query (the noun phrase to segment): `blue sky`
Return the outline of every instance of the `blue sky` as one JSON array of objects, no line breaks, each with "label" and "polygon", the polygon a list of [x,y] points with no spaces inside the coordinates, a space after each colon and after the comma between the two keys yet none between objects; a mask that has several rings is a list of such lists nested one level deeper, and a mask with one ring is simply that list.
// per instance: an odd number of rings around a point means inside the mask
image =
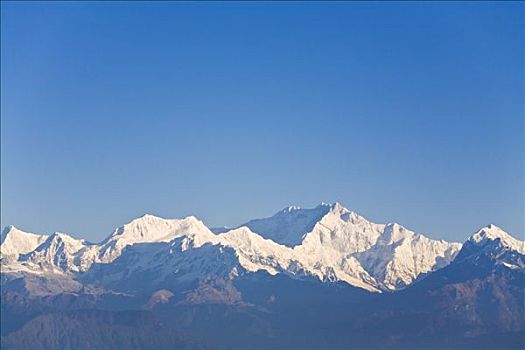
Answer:
[{"label": "blue sky", "polygon": [[520,3],[180,3],[64,3],[1,3],[1,223],[36,232],[66,232],[95,241],[107,236],[115,227],[147,212],[169,218],[194,214],[210,225],[237,225],[251,218],[266,216],[289,204],[312,207],[322,201],[338,202],[376,222],[397,222],[435,238],[462,240],[483,225],[494,222],[516,236],[524,235],[524,5]]}]

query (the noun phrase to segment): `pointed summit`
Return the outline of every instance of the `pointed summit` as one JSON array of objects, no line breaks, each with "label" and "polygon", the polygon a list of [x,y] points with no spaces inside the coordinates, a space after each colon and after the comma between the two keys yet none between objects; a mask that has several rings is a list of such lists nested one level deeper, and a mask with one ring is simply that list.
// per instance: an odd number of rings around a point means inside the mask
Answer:
[{"label": "pointed summit", "polygon": [[66,245],[70,247],[75,250],[78,250],[85,245],[85,240],[77,239],[67,234],[60,232],[55,232],[45,240],[45,242],[35,249],[39,251],[47,248],[51,246]]},{"label": "pointed summit", "polygon": [[3,243],[4,241],[4,240],[10,231],[14,230],[17,228],[13,225],[8,225],[1,231],[0,236],[0,243]]},{"label": "pointed summit", "polygon": [[96,247],[91,245],[83,240],[77,239],[67,234],[59,232],[56,232],[48,237],[42,244],[25,256],[20,259],[41,266],[55,267],[67,271],[78,271],[81,266],[77,266],[77,264],[82,265],[81,259],[77,259],[76,254],[88,247]]},{"label": "pointed summit", "polygon": [[[330,204],[328,205],[332,211],[336,212],[349,211],[345,207],[338,202],[334,202],[336,203]],[[322,203],[320,206],[321,206],[324,204]]]},{"label": "pointed summit", "polygon": [[46,235],[42,235],[26,232],[18,229],[14,226],[10,225],[3,230],[1,236],[0,252],[2,256],[13,255],[25,254],[30,252],[36,248],[45,241],[49,237]]},{"label": "pointed summit", "polygon": [[462,248],[456,258],[451,265],[456,266],[463,264],[475,267],[481,271],[493,271],[497,266],[513,269],[519,269],[521,270],[525,268],[525,242],[516,239],[500,228],[492,224],[482,228],[475,233],[464,243]]},{"label": "pointed summit", "polygon": [[467,240],[477,245],[483,245],[490,241],[495,241],[499,240],[500,244],[506,247],[516,251],[522,254],[525,254],[525,241],[521,241],[515,238],[509,234],[499,227],[493,224],[489,224],[489,225],[482,228],[475,233]]}]

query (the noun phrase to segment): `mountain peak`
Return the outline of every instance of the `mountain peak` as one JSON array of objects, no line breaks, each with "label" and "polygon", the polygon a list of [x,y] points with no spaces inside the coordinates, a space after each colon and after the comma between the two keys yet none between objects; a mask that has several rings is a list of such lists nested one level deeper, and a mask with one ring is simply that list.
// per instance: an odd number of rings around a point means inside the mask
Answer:
[{"label": "mountain peak", "polygon": [[309,209],[305,209],[295,206],[291,206],[284,209],[269,217],[252,220],[242,225],[248,227],[252,231],[265,238],[270,239],[277,243],[292,247],[301,243],[305,235],[312,230],[316,223],[320,221],[324,216],[330,212],[331,205],[324,203],[316,207]]},{"label": "mountain peak", "polygon": [[151,214],[147,213],[144,214],[140,217],[138,218],[147,219],[161,219],[161,217]]},{"label": "mountain peak", "polygon": [[82,239],[77,239],[65,233],[60,232],[56,232],[49,236],[48,236],[42,244],[35,248],[35,251],[45,251],[51,249],[52,251],[56,249],[61,246],[67,246],[69,250],[73,251],[77,251],[85,246],[86,242]]},{"label": "mountain peak", "polygon": [[87,243],[82,239],[77,239],[65,233],[59,232],[55,232],[45,240],[42,244],[35,248],[34,252],[31,254],[40,253],[50,256],[56,255],[56,252],[60,250],[64,251],[64,250],[70,253],[76,252],[85,247]]},{"label": "mountain peak", "polygon": [[28,253],[36,248],[45,241],[49,237],[46,235],[40,235],[23,231],[17,228],[13,224],[5,228],[2,232],[1,237],[1,241],[0,250],[2,255],[15,255]]},{"label": "mountain peak", "polygon": [[[59,232],[43,237],[45,241],[20,250],[20,244],[2,244],[2,248],[12,246],[17,247],[16,253],[33,251],[18,258],[38,266],[58,267],[65,271],[88,271],[93,263],[108,264],[123,256],[114,266],[128,268],[130,264],[137,264],[136,268],[141,269],[147,266],[143,258],[157,265],[158,254],[149,256],[149,252],[166,252],[166,258],[176,264],[185,259],[193,265],[193,258],[218,249],[220,254],[226,246],[233,255],[223,269],[212,255],[213,264],[230,274],[231,270],[230,262],[252,272],[263,270],[271,274],[283,272],[296,276],[315,276],[322,280],[344,281],[350,284],[373,291],[403,288],[423,273],[427,273],[448,264],[453,258],[461,245],[447,242],[436,242],[414,233],[397,224],[376,224],[337,203],[322,203],[310,209],[290,206],[266,218],[252,220],[232,230],[220,229],[214,231],[228,231],[216,235],[193,215],[178,219],[167,219],[149,214],[143,215],[118,228],[105,240],[97,244],[89,243]],[[208,273],[206,269],[196,268],[201,272]],[[489,230],[497,230],[490,225]],[[11,232],[17,229],[7,228]]]},{"label": "mountain peak", "polygon": [[149,223],[161,221],[165,220],[167,220],[163,218],[155,215],[146,213],[147,214],[145,214],[134,219],[127,224],[130,225],[128,224],[140,223]]},{"label": "mountain peak", "polygon": [[352,212],[346,208],[341,204],[338,202],[336,202],[327,206],[329,207],[331,212],[341,215],[342,214]]},{"label": "mountain peak", "polygon": [[102,243],[110,247],[111,255],[117,254],[126,246],[137,243],[160,242],[168,242],[183,235],[214,235],[203,223],[194,216],[188,216],[182,219],[165,219],[154,215],[146,214],[118,228]]},{"label": "mountain peak", "polygon": [[1,231],[0,236],[0,244],[1,242],[2,244],[9,234],[12,234],[12,232],[20,231],[13,225],[8,225]]},{"label": "mountain peak", "polygon": [[525,242],[517,239],[512,236],[499,227],[493,224],[489,224],[489,225],[482,228],[472,235],[468,240],[473,243],[478,245],[484,243],[488,241],[494,241],[499,240],[501,244],[513,250],[515,250],[525,255]]},{"label": "mountain peak", "polygon": [[319,203],[316,207],[310,209],[304,208],[300,206],[292,205],[284,208],[275,214],[275,215],[286,214],[299,211],[308,210],[312,210],[327,211],[325,212],[332,211],[338,212],[343,211],[349,211],[345,207],[338,202],[330,203],[324,202]]},{"label": "mountain peak", "polygon": [[81,242],[85,241],[81,239],[77,239],[65,233],[61,232],[55,232],[50,236],[49,236],[48,240],[60,241],[69,242],[67,243],[76,242]]},{"label": "mountain peak", "polygon": [[201,223],[203,222],[193,215],[190,215],[183,218],[171,219],[167,219],[156,215],[150,214],[146,214],[134,219],[126,225],[137,224],[154,224],[164,222],[168,222],[172,221],[195,222]]},{"label": "mountain peak", "polygon": [[284,214],[299,210],[302,208],[298,206],[289,206],[284,208],[278,213],[284,213]]}]

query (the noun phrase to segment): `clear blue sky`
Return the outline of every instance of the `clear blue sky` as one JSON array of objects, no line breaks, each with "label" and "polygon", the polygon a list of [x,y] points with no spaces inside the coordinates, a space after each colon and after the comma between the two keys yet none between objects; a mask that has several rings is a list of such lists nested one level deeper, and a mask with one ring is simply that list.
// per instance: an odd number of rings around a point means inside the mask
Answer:
[{"label": "clear blue sky", "polygon": [[322,201],[338,202],[377,222],[395,221],[432,237],[461,240],[482,226],[493,222],[519,237],[524,231],[524,3],[247,3],[1,3],[1,225],[13,224],[28,231],[45,232],[61,231],[96,241],[102,239],[116,227],[145,213],[178,218],[192,213],[210,225],[235,225],[255,217],[267,216],[287,205],[314,206]]}]

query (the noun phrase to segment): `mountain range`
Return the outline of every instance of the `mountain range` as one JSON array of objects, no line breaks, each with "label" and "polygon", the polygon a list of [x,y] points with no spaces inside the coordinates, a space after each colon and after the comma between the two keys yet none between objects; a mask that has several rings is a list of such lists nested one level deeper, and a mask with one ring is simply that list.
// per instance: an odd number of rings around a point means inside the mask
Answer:
[{"label": "mountain range", "polygon": [[470,348],[519,348],[524,346],[525,244],[493,224],[474,233],[463,243],[434,240],[395,223],[383,224],[373,223],[338,203],[323,203],[312,209],[288,207],[267,218],[251,220],[235,228],[210,228],[193,216],[180,219],[165,219],[151,215],[144,215],[116,229],[103,241],[95,244],[60,232],[49,235],[28,233],[9,225],[1,235],[2,341],[3,348],[230,348],[345,348],[350,347],[373,348]]}]

